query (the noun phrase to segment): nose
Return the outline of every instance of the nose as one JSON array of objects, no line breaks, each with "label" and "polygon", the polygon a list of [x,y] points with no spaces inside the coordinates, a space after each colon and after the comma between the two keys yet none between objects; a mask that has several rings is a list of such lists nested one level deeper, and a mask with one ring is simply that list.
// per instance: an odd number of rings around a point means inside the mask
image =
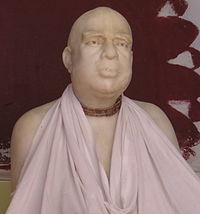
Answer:
[{"label": "nose", "polygon": [[102,55],[108,59],[110,59],[110,60],[115,58],[119,56],[118,55],[116,48],[113,43],[112,41],[106,41],[104,44],[103,51]]}]

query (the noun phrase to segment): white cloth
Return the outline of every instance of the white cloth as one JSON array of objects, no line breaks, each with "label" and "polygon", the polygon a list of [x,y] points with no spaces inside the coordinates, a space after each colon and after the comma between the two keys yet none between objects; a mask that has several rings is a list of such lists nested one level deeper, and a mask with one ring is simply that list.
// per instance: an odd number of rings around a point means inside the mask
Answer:
[{"label": "white cloth", "polygon": [[200,214],[200,183],[199,179],[169,140],[156,125],[148,115],[129,98],[122,96],[122,103],[117,122],[111,160],[110,178],[109,182],[104,170],[97,157],[94,137],[91,128],[78,100],[73,93],[71,85],[69,85],[63,95],[47,113],[42,122],[39,128],[21,173],[15,194],[6,214],[111,214]]}]

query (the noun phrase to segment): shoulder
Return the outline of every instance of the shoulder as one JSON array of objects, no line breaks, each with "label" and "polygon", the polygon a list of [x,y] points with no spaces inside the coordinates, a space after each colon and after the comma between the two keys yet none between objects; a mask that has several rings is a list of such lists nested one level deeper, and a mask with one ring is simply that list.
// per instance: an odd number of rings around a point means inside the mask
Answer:
[{"label": "shoulder", "polygon": [[163,111],[162,109],[157,106],[151,103],[143,102],[134,100],[135,103],[139,106],[146,112],[149,114],[149,115],[153,120],[165,134],[169,139],[175,146],[178,150],[179,148],[179,147],[175,132],[174,131],[173,127],[170,121],[167,116]]},{"label": "shoulder", "polygon": [[167,117],[165,113],[160,109],[162,108],[160,108],[154,104],[146,102],[138,101],[139,100],[134,100],[135,103],[139,106],[153,118],[151,119],[157,120],[161,118],[166,119],[167,119]]},{"label": "shoulder", "polygon": [[24,163],[24,161],[29,150],[33,139],[42,120],[47,112],[53,105],[56,101],[51,102],[43,105],[30,110],[20,117],[16,123],[13,130],[11,140],[11,178],[12,190],[14,190],[22,167]]},{"label": "shoulder", "polygon": [[[37,129],[41,122],[43,118],[47,112],[53,105],[56,102],[54,101],[51,102],[32,109],[27,112],[20,117],[16,123],[13,130],[13,134],[20,134],[22,130],[24,132],[23,135],[27,133],[25,132],[29,130],[28,135],[30,132],[34,132],[35,129]],[[20,133],[19,132],[20,130]]]}]

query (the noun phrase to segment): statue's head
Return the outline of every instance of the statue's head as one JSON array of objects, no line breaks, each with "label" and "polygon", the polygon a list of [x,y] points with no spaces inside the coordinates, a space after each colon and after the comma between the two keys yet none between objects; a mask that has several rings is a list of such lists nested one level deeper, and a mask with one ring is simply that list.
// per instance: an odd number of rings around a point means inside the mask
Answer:
[{"label": "statue's head", "polygon": [[92,93],[95,95],[103,95],[108,96],[116,93],[121,94],[127,87],[130,82],[132,74],[132,34],[131,29],[126,19],[116,11],[110,8],[104,7],[99,7],[89,11],[80,16],[73,25],[68,40],[68,44],[63,53],[63,61],[65,66],[71,74],[71,79],[73,87],[76,93]]}]

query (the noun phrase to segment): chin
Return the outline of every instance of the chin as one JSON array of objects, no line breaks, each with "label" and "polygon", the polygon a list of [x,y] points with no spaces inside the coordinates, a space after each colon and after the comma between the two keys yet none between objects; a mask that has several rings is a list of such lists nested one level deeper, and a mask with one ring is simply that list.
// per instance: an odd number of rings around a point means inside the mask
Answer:
[{"label": "chin", "polygon": [[128,84],[124,84],[122,85],[112,81],[108,80],[104,80],[104,81],[97,85],[97,83],[94,87],[94,90],[100,94],[104,96],[115,96],[117,94],[122,94],[125,89],[127,88]]}]

